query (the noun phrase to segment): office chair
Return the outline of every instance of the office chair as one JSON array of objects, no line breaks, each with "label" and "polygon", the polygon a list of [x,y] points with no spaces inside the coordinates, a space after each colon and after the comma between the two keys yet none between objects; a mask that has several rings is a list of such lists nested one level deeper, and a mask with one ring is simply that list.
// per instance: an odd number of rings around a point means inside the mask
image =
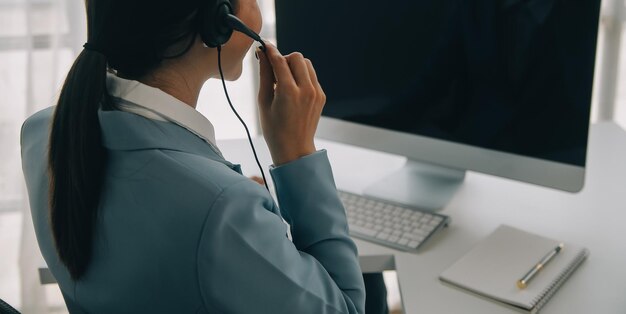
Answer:
[{"label": "office chair", "polygon": [[0,314],[20,314],[18,311],[8,304],[1,299],[0,300]]}]

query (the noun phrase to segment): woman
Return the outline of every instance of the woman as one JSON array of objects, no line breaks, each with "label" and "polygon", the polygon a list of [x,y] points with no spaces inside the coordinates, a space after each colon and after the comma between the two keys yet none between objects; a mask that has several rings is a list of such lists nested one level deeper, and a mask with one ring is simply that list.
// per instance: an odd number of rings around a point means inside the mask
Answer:
[{"label": "woman", "polygon": [[[346,218],[335,188],[326,152],[316,150],[313,138],[325,99],[311,62],[298,53],[284,56],[268,43],[266,53],[257,49],[261,71],[259,107],[263,132],[274,162],[271,171],[281,209],[262,186],[241,175],[239,167],[225,160],[216,145],[211,123],[195,110],[200,90],[206,80],[219,77],[216,48],[206,48],[198,33],[199,24],[211,23],[204,14],[216,1],[91,0],[87,2],[89,42],[70,70],[56,107],[40,111],[25,122],[22,132],[23,165],[38,242],[47,263],[59,284],[71,313],[363,313],[364,289],[355,246],[348,235]],[[243,58],[253,41],[236,32],[222,48],[222,65],[226,79],[235,80],[240,76]],[[256,32],[261,28],[261,15],[255,0],[240,0],[234,3],[235,14]],[[282,217],[290,224],[293,242],[288,239]]]}]

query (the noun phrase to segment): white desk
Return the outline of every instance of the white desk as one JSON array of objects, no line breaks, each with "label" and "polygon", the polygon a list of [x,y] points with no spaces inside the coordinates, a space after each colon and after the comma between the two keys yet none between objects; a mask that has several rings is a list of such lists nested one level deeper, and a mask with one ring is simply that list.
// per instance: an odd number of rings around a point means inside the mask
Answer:
[{"label": "white desk", "polygon": [[[465,183],[449,205],[440,212],[452,218],[451,226],[426,246],[422,252],[417,254],[401,252],[364,241],[356,240],[361,255],[395,254],[407,314],[462,313],[488,314],[493,313],[518,313],[504,307],[441,284],[437,276],[499,225],[504,223],[567,242],[575,242],[590,248],[591,255],[545,307],[542,313],[579,313],[626,314],[626,132],[611,122],[592,126],[585,190],[576,195],[471,172],[467,175]],[[316,146],[328,149],[338,188],[359,193],[370,184],[402,166],[404,158],[320,140]],[[226,158],[232,162],[241,163],[245,175],[254,175],[259,173],[246,140],[233,140],[218,143]],[[256,139],[257,147],[263,165],[270,165],[271,161],[262,139]]]}]

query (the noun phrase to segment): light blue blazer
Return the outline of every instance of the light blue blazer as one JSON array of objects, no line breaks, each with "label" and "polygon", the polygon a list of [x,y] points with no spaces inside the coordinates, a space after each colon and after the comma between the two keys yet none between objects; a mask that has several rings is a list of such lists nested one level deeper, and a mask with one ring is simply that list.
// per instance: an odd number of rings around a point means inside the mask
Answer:
[{"label": "light blue blazer", "polygon": [[[47,160],[48,139],[53,108],[48,108],[32,116],[24,123],[21,138],[23,166],[38,243],[49,268],[58,281],[71,313],[363,313],[365,300],[364,284],[358,263],[356,246],[348,235],[346,215],[338,197],[326,151],[321,151],[271,170],[280,207],[263,187],[242,175],[239,166],[228,162],[212,146],[176,124],[151,120],[134,114],[119,111],[99,112],[103,141],[110,155],[97,223],[92,262],[83,278],[74,282],[56,254],[49,224]],[[290,224],[293,242],[287,238],[287,228],[280,215]]]}]

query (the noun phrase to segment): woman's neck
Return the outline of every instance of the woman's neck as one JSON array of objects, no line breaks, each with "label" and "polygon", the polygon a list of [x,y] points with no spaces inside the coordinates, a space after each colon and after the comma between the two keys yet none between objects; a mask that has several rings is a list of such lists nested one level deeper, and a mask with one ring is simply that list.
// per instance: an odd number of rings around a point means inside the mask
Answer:
[{"label": "woman's neck", "polygon": [[169,94],[193,108],[196,108],[201,88],[215,70],[213,64],[209,61],[214,59],[212,51],[205,48],[200,39],[196,36],[196,41],[189,51],[182,56],[175,59],[165,59],[159,67],[147,75],[139,79],[139,81],[149,86],[157,88]]},{"label": "woman's neck", "polygon": [[190,73],[186,73],[177,68],[168,67],[157,70],[139,79],[140,82],[152,87],[157,88],[174,97],[193,108],[196,108],[200,91],[205,81],[203,79],[195,77]]}]

